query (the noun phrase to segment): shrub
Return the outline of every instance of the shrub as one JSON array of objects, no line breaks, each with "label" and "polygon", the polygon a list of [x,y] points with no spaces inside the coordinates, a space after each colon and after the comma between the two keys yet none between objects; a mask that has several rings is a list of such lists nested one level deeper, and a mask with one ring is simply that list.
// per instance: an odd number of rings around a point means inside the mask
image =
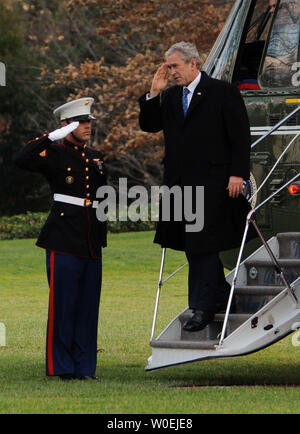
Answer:
[{"label": "shrub", "polygon": [[39,233],[47,217],[47,213],[37,212],[27,212],[26,214],[22,214],[16,215],[10,217],[4,216],[0,218],[0,240],[5,240],[19,238],[35,238]]},{"label": "shrub", "polygon": [[[40,231],[46,220],[48,213],[40,212],[28,212],[25,214],[21,214],[8,217],[6,216],[0,217],[0,240],[7,240],[21,238],[35,238],[39,235]],[[133,222],[129,220],[127,221],[119,221],[118,219],[115,221],[108,221],[108,231],[114,233],[137,231],[142,231],[153,230],[155,227],[155,223],[148,221],[141,221]]]}]

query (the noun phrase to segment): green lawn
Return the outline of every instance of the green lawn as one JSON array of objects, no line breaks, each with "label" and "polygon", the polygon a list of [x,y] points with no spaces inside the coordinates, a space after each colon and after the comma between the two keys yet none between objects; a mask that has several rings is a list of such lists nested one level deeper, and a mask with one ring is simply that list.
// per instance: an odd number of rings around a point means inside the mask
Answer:
[{"label": "green lawn", "polygon": [[[44,267],[44,251],[34,246],[34,240],[0,241],[0,262],[1,270],[0,293],[0,321],[7,327],[7,342],[5,347],[0,347],[0,413],[94,413],[107,414],[148,413],[152,414],[239,413],[300,413],[300,374],[299,363],[300,347],[293,347],[290,336],[269,348],[251,355],[234,359],[206,361],[148,372],[144,369],[151,354],[149,343],[160,261],[161,249],[152,243],[153,233],[149,232],[109,235],[109,247],[103,250],[103,283],[101,301],[99,329],[99,346],[105,350],[99,354],[97,375],[101,378],[101,382],[62,382],[57,378],[46,378],[44,374],[44,354],[48,296],[48,291]],[[163,287],[160,305],[157,331],[161,330],[178,312],[186,307],[186,286],[187,270],[186,268]],[[183,254],[167,250],[166,272],[171,272],[185,261]]]}]

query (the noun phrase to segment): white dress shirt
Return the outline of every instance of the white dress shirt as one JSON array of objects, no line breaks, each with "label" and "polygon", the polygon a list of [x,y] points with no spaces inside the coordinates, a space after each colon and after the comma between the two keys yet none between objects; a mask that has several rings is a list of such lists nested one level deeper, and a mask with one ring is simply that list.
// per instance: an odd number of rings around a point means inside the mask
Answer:
[{"label": "white dress shirt", "polygon": [[199,72],[199,73],[195,79],[187,86],[184,86],[183,89],[186,87],[189,91],[189,94],[187,95],[188,107],[190,103],[194,92],[196,88],[200,81],[201,77],[201,72]]}]

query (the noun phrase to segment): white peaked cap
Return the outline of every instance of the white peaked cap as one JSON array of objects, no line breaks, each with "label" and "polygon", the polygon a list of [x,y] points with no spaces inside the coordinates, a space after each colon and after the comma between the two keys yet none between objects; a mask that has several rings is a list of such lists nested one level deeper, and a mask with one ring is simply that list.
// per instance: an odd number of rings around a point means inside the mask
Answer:
[{"label": "white peaked cap", "polygon": [[78,120],[92,120],[96,118],[91,115],[91,107],[94,102],[94,98],[87,97],[71,101],[60,106],[53,111],[53,114],[59,117],[61,121],[68,119],[74,118],[78,118]]}]

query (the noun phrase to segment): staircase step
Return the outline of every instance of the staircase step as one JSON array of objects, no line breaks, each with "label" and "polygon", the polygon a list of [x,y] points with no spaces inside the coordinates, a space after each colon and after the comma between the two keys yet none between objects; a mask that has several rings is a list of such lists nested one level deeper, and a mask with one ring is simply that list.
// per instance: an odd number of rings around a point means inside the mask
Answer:
[{"label": "staircase step", "polygon": [[285,287],[284,285],[274,285],[270,286],[262,285],[257,286],[253,285],[249,286],[237,286],[235,289],[234,293],[237,295],[251,295],[256,296],[254,295],[269,296],[275,296],[279,294]]},{"label": "staircase step", "polygon": [[[232,313],[230,314],[229,315],[229,321],[234,322],[244,323],[247,319],[251,317],[251,314],[243,313]],[[221,322],[225,321],[224,320],[225,314],[223,313],[219,313],[215,315],[214,321]]]},{"label": "staircase step", "polygon": [[[182,327],[181,332],[181,341],[190,341],[197,342],[215,340],[219,335],[221,333],[225,316],[225,313],[219,313],[215,315],[215,316],[213,321],[209,324],[202,330],[195,332],[191,332],[185,331]],[[228,321],[228,332],[232,332],[248,319],[252,315],[249,313],[240,313],[236,314],[229,314]],[[193,315],[192,311],[188,311],[180,315],[179,319],[182,325]]]},{"label": "staircase step", "polygon": [[[281,267],[299,267],[300,269],[300,259],[294,258],[281,258],[276,260]],[[268,258],[264,259],[250,259],[245,261],[245,265],[249,265],[268,266],[274,266],[272,261]]]},{"label": "staircase step", "polygon": [[[244,313],[233,313],[229,315],[229,319],[235,321],[241,321],[243,322],[251,316],[251,315]],[[179,319],[182,324],[184,323],[193,315],[192,311],[189,311],[185,312],[179,316]],[[219,322],[224,320],[225,314],[226,313],[216,313],[213,322]]]},{"label": "staircase step", "polygon": [[240,286],[235,288],[235,297],[236,313],[254,313],[260,309],[266,304],[270,301],[281,292],[284,288],[284,286],[251,286]]},{"label": "staircase step", "polygon": [[215,345],[217,345],[219,341],[218,340],[198,341],[194,341],[182,340],[178,341],[158,340],[153,340],[150,342],[150,346],[154,348],[166,348],[187,349],[198,349],[215,350]]},{"label": "staircase step", "polygon": [[279,245],[279,254],[280,258],[300,258],[300,233],[298,232],[290,232],[286,233],[279,233],[277,234],[277,238]]},{"label": "staircase step", "polygon": [[[249,261],[245,260],[245,264],[247,271],[247,284],[250,286],[257,286],[282,285],[283,283],[279,276],[277,276],[274,266],[271,260],[269,259],[250,259]],[[278,259],[278,263],[283,270],[284,275],[286,279],[289,283],[293,282],[300,274],[300,259]]]}]

